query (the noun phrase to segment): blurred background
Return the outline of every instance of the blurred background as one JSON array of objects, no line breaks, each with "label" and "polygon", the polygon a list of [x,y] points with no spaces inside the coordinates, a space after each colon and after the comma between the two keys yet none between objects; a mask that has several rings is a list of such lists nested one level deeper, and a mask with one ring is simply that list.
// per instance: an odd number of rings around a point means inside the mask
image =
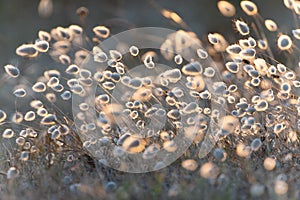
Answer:
[{"label": "blurred background", "polygon": [[[163,1],[145,0],[47,0],[0,0],[0,65],[2,66],[18,58],[15,54],[15,48],[21,44],[34,42],[37,37],[37,32],[42,29],[48,31],[57,26],[67,26],[71,24],[78,24],[86,27],[87,32],[91,30],[94,25],[106,25],[112,27],[118,27],[115,33],[129,28],[147,26],[152,26],[179,29],[180,27],[160,14],[162,8],[174,11],[179,14],[190,28],[193,31],[202,39],[207,32],[221,32],[226,38],[231,38],[233,32],[232,18],[224,18],[218,11],[216,5],[219,0],[189,0],[185,1],[181,0],[167,0]],[[269,0],[259,1],[253,1],[258,5],[260,14],[265,18],[271,18],[281,24],[280,29],[284,31],[289,29],[284,27],[290,27],[294,24],[291,13],[283,6],[282,0]],[[90,11],[84,23],[79,17],[75,11],[82,6],[86,7]],[[239,5],[239,1],[230,1],[237,7],[237,16],[241,16],[248,19],[241,11]],[[41,6],[41,1],[43,1],[45,7]]]}]

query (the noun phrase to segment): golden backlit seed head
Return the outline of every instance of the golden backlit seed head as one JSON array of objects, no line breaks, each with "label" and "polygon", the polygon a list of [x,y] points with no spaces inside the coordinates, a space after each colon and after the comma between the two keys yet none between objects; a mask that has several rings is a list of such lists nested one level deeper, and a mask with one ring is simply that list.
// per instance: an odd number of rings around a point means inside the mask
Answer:
[{"label": "golden backlit seed head", "polygon": [[17,78],[20,74],[20,70],[16,67],[12,65],[8,64],[4,66],[4,69],[7,74],[11,77],[13,78]]},{"label": "golden backlit seed head", "polygon": [[179,119],[181,114],[180,114],[179,110],[175,109],[171,109],[173,110],[168,111],[167,115],[170,119],[177,120]]},{"label": "golden backlit seed head", "polygon": [[40,40],[44,40],[48,42],[50,42],[51,38],[51,36],[48,32],[40,30],[38,33],[38,36]]},{"label": "golden backlit seed head", "polygon": [[139,51],[138,47],[134,46],[131,46],[129,49],[130,54],[135,57],[138,56],[139,52]]},{"label": "golden backlit seed head", "polygon": [[277,45],[280,50],[290,50],[293,44],[293,43],[291,39],[288,35],[282,35],[278,38],[277,43]]},{"label": "golden backlit seed head", "polygon": [[47,83],[48,88],[49,87],[53,87],[59,84],[59,79],[56,77],[51,77]]},{"label": "golden backlit seed head", "polygon": [[227,62],[225,65],[228,71],[235,74],[239,72],[239,68],[240,69],[238,64],[234,62]]},{"label": "golden backlit seed head", "polygon": [[46,115],[46,116],[42,118],[40,123],[43,125],[53,125],[55,124],[57,120],[56,115],[53,114],[50,114]]},{"label": "golden backlit seed head", "polygon": [[251,83],[252,86],[257,87],[259,86],[261,82],[260,78],[256,77],[257,78],[252,78],[250,83]]},{"label": "golden backlit seed head", "polygon": [[199,58],[202,59],[206,59],[208,57],[208,53],[203,49],[199,48],[200,49],[196,49],[198,50],[196,51]]},{"label": "golden backlit seed head", "polygon": [[28,161],[29,159],[29,152],[27,151],[22,151],[20,156],[20,160],[24,161]]},{"label": "golden backlit seed head", "polygon": [[23,120],[23,114],[20,112],[15,112],[12,117],[12,119],[11,117],[12,122],[17,123],[17,124],[22,122]]},{"label": "golden backlit seed head", "polygon": [[198,164],[195,160],[191,159],[187,159],[187,160],[182,161],[181,166],[185,169],[189,171],[195,171],[197,169],[198,165]]},{"label": "golden backlit seed head", "polygon": [[26,141],[23,147],[24,150],[29,150],[31,146],[30,142],[27,141],[27,143]]},{"label": "golden backlit seed head", "polygon": [[94,77],[93,75],[94,80],[98,82],[102,82],[104,80],[104,76],[103,76],[102,72],[98,71],[95,73],[94,72]]},{"label": "golden backlit seed head", "polygon": [[43,103],[39,100],[33,100],[30,102],[30,106],[33,108],[37,109],[43,107]]},{"label": "golden backlit seed head", "polygon": [[80,69],[79,75],[80,77],[85,79],[90,78],[92,74],[91,73],[89,70],[85,69]]},{"label": "golden backlit seed head", "polygon": [[167,140],[169,141],[165,141],[163,144],[163,149],[167,151],[168,152],[175,152],[177,149],[178,148],[176,142],[175,144],[174,140]]},{"label": "golden backlit seed head", "polygon": [[78,84],[74,85],[70,87],[71,92],[75,94],[80,95],[84,93],[84,89],[82,85]]},{"label": "golden backlit seed head", "polygon": [[47,131],[48,133],[52,133],[53,131],[57,129],[57,125],[52,125],[54,126],[49,127]]},{"label": "golden backlit seed head", "polygon": [[184,22],[182,20],[181,18],[178,14],[169,10],[163,9],[162,8],[161,14],[165,17],[169,19],[170,19],[176,23],[180,24]]},{"label": "golden backlit seed head", "polygon": [[235,14],[236,10],[233,4],[232,4],[227,1],[222,0],[218,2],[217,5],[218,9],[223,16],[228,17],[233,17]]},{"label": "golden backlit seed head", "polygon": [[65,135],[69,134],[70,130],[70,127],[69,129],[68,125],[65,124],[61,124],[58,128],[59,132],[63,135]]},{"label": "golden backlit seed head", "polygon": [[61,27],[57,27],[55,30],[57,35],[59,38],[59,39],[64,40],[72,41],[73,37],[73,33],[70,29]]},{"label": "golden backlit seed head", "polygon": [[2,134],[2,137],[6,139],[9,139],[14,137],[15,135],[15,133],[12,129],[8,128],[4,130]]},{"label": "golden backlit seed head", "polygon": [[116,83],[120,81],[121,77],[121,75],[119,73],[115,72],[113,72],[110,78],[112,81]]},{"label": "golden backlit seed head", "polygon": [[150,145],[145,149],[145,150],[142,157],[144,158],[142,159],[150,159],[154,158],[159,151],[160,149],[160,145],[155,143]]},{"label": "golden backlit seed head", "polygon": [[295,13],[299,16],[300,14],[300,2],[298,1],[294,1],[293,5]]},{"label": "golden backlit seed head", "polygon": [[74,74],[74,75],[79,73],[80,69],[77,65],[73,64],[72,64],[70,65],[69,65],[65,71],[66,73],[70,74]]},{"label": "golden backlit seed head", "polygon": [[[208,39],[210,43],[214,45],[219,43],[219,39],[215,34],[209,33],[208,35]],[[197,53],[198,55],[198,52]]]},{"label": "golden backlit seed head", "polygon": [[170,69],[172,70],[168,70],[161,74],[161,77],[165,79],[169,82],[173,83],[177,83],[181,78],[182,77],[181,72],[179,69]]},{"label": "golden backlit seed head", "polygon": [[284,65],[280,63],[278,65],[277,63],[277,68],[278,72],[282,73],[286,73],[287,67]]},{"label": "golden backlit seed head", "polygon": [[262,50],[267,50],[268,49],[268,45],[267,41],[263,40],[262,41],[261,39],[257,41],[257,46]]},{"label": "golden backlit seed head", "polygon": [[288,80],[295,80],[296,76],[295,72],[291,71],[287,72],[284,74],[284,77]]},{"label": "golden backlit seed head", "polygon": [[82,27],[81,27],[77,25],[70,25],[69,28],[74,34],[81,35],[83,31]]},{"label": "golden backlit seed head", "polygon": [[231,104],[235,103],[236,101],[235,97],[233,96],[228,96],[227,99],[228,103]]},{"label": "golden backlit seed head", "polygon": [[219,169],[216,164],[215,164],[211,162],[206,162],[208,163],[203,164],[200,169],[200,175],[204,178],[209,179],[213,179],[217,178],[217,177],[219,174]]},{"label": "golden backlit seed head", "polygon": [[295,80],[295,81],[292,82],[294,87],[299,88],[300,86],[300,81]]},{"label": "golden backlit seed head", "polygon": [[217,39],[218,41],[217,43],[213,44],[213,49],[209,49],[212,51],[220,52],[224,52],[228,46],[228,42],[227,41],[224,37],[224,36],[219,33],[213,33],[213,35],[212,33],[213,37]]},{"label": "golden backlit seed head", "polygon": [[81,111],[87,111],[89,109],[89,105],[87,103],[83,102],[84,103],[79,104],[79,107]]},{"label": "golden backlit seed head", "polygon": [[26,112],[26,113],[24,117],[24,120],[27,121],[31,121],[35,120],[36,114],[35,116],[35,112],[31,111],[30,111]]},{"label": "golden backlit seed head", "polygon": [[98,26],[93,28],[93,32],[99,37],[105,39],[109,37],[110,33],[110,31],[107,27],[103,26]]},{"label": "golden backlit seed head", "polygon": [[57,70],[46,70],[48,71],[44,71],[44,77],[48,80],[52,77],[60,78],[61,77],[61,73]]},{"label": "golden backlit seed head", "polygon": [[45,92],[46,91],[46,87],[45,83],[41,82],[36,82],[32,87],[32,89],[33,91],[38,93]]},{"label": "golden backlit seed head", "polygon": [[239,144],[238,144],[236,148],[236,152],[238,156],[243,157],[245,158],[250,156],[251,150],[251,148],[250,147],[245,145],[241,143]]},{"label": "golden backlit seed head", "polygon": [[275,170],[276,164],[276,160],[274,158],[268,157],[265,159],[263,164],[265,169],[269,171],[273,170],[274,168]]},{"label": "golden backlit seed head", "polygon": [[236,92],[238,88],[237,85],[233,84],[228,86],[228,91],[232,93]]},{"label": "golden backlit seed head", "polygon": [[199,93],[199,97],[202,99],[210,99],[211,97],[211,93],[207,90],[204,91]]},{"label": "golden backlit seed head", "polygon": [[71,99],[72,95],[70,91],[67,90],[65,91],[60,95],[62,99],[66,101],[70,99]]},{"label": "golden backlit seed head", "polygon": [[235,129],[239,126],[239,123],[238,118],[235,117],[230,115],[229,115],[222,117],[219,122],[219,126],[222,132],[222,135],[227,135],[233,133]]},{"label": "golden backlit seed head", "polygon": [[62,41],[58,41],[52,44],[53,51],[54,50],[55,50],[59,52],[61,54],[67,54],[70,50],[71,46],[70,42],[65,40],[60,40]]},{"label": "golden backlit seed head", "polygon": [[243,49],[239,54],[242,58],[248,60],[246,59],[251,59],[255,58],[256,52],[256,50],[252,48],[245,48],[247,49]]},{"label": "golden backlit seed head", "polygon": [[21,137],[18,137],[16,140],[16,144],[20,146],[23,146],[24,145],[26,141],[25,138]]},{"label": "golden backlit seed head", "polygon": [[254,107],[256,111],[266,111],[268,108],[268,102],[265,100],[258,100],[255,106]]},{"label": "golden backlit seed head", "polygon": [[194,76],[201,75],[203,71],[203,68],[201,64],[197,61],[195,61],[183,66],[182,69],[182,73],[188,76]]},{"label": "golden backlit seed head", "polygon": [[130,153],[137,153],[142,152],[145,148],[145,144],[146,144],[144,140],[140,138],[136,135],[132,135],[128,137],[127,137],[122,144],[122,148],[126,151]]},{"label": "golden backlit seed head", "polygon": [[102,83],[103,88],[107,89],[108,90],[113,90],[115,88],[115,84],[113,82],[109,81],[106,81]]},{"label": "golden backlit seed head", "polygon": [[237,55],[241,52],[242,48],[241,49],[240,45],[236,44],[232,44],[234,45],[231,45],[226,48],[226,52],[232,55]]},{"label": "golden backlit seed head", "polygon": [[34,45],[35,45],[35,47],[39,52],[43,52],[44,53],[48,51],[49,47],[49,43],[47,41],[43,40],[37,40]]},{"label": "golden backlit seed head", "polygon": [[138,89],[142,87],[142,79],[137,77],[130,79],[128,84],[128,88],[129,87],[133,89]]},{"label": "golden backlit seed head", "polygon": [[64,65],[69,65],[71,62],[71,58],[67,55],[63,54],[59,56],[59,61]]},{"label": "golden backlit seed head", "polygon": [[285,6],[289,9],[294,9],[294,0],[283,0]]},{"label": "golden backlit seed head", "polygon": [[214,68],[212,67],[208,67],[206,68],[205,69],[203,75],[209,78],[210,78],[214,77],[216,72]]},{"label": "golden backlit seed head", "polygon": [[146,55],[143,61],[144,65],[149,69],[153,69],[155,66],[155,62],[154,64],[152,55],[148,54],[149,55]]},{"label": "golden backlit seed head", "polygon": [[248,35],[250,32],[250,30],[248,26],[245,22],[238,20],[235,21],[235,25],[236,27],[238,32],[243,36]]},{"label": "golden backlit seed head", "polygon": [[114,60],[115,61],[120,61],[122,59],[122,55],[119,51],[115,50],[111,50],[109,51],[110,57],[110,58]]},{"label": "golden backlit seed head", "polygon": [[52,90],[59,93],[63,91],[64,90],[64,86],[61,84],[57,84],[59,85],[56,85],[50,88],[52,89]]},{"label": "golden backlit seed head", "polygon": [[274,21],[270,19],[266,19],[264,23],[265,23],[265,27],[270,31],[272,32],[277,31],[277,25]]},{"label": "golden backlit seed head", "polygon": [[247,39],[250,46],[251,47],[253,48],[256,47],[257,43],[255,39],[252,37],[250,37]]},{"label": "golden backlit seed head", "polygon": [[292,33],[295,39],[296,38],[298,40],[300,40],[300,29],[296,29],[292,30]]},{"label": "golden backlit seed head", "polygon": [[34,44],[24,44],[20,46],[16,49],[16,54],[23,57],[30,57],[28,58],[36,57],[38,55],[38,51],[35,46]]},{"label": "golden backlit seed head", "polygon": [[37,111],[37,115],[41,116],[42,117],[46,116],[48,113],[48,111],[44,108],[39,108]]},{"label": "golden backlit seed head", "polygon": [[25,97],[27,93],[25,89],[21,88],[20,89],[16,89],[13,93],[16,97],[20,98]]},{"label": "golden backlit seed head", "polygon": [[151,89],[145,88],[146,87],[142,87],[138,89],[137,88],[136,92],[133,93],[132,98],[133,100],[137,100],[141,102],[145,102],[149,101],[152,97],[152,93]]},{"label": "golden backlit seed head", "polygon": [[243,49],[250,48],[251,47],[248,39],[241,39],[239,40],[239,44]]},{"label": "golden backlit seed head", "polygon": [[107,94],[104,94],[97,96],[95,100],[96,102],[97,104],[98,102],[102,105],[109,103],[110,99],[109,95]]},{"label": "golden backlit seed head", "polygon": [[84,49],[80,50],[79,50],[75,52],[75,56],[74,63],[78,65],[82,65],[87,63],[85,62],[87,62],[89,57],[90,57],[90,52]]},{"label": "golden backlit seed head", "polygon": [[288,191],[288,185],[285,181],[277,180],[276,179],[274,186],[274,190],[277,195],[283,195],[287,193]]},{"label": "golden backlit seed head", "polygon": [[53,12],[53,1],[51,0],[40,0],[39,4],[38,5],[38,13],[40,17],[47,18],[51,16]]},{"label": "golden backlit seed head", "polygon": [[55,103],[57,99],[56,96],[56,94],[51,92],[48,92],[45,96],[48,101],[48,102],[53,103]]},{"label": "golden backlit seed head", "polygon": [[182,56],[179,54],[174,57],[174,62],[179,65],[182,64],[183,60]]},{"label": "golden backlit seed head", "polygon": [[247,15],[252,16],[257,15],[258,13],[258,9],[255,3],[252,2],[247,0],[244,0],[240,2],[240,5],[242,9]]},{"label": "golden backlit seed head", "polygon": [[88,8],[87,8],[83,6],[79,7],[76,11],[76,13],[81,19],[85,19],[89,14],[89,12]]},{"label": "golden backlit seed head", "polygon": [[276,74],[277,70],[277,68],[273,65],[271,65],[268,69],[268,73],[272,75]]},{"label": "golden backlit seed head", "polygon": [[98,46],[94,46],[96,47],[93,47],[93,51],[94,59],[95,62],[103,63],[107,61],[108,59],[108,57],[105,52],[103,52]]},{"label": "golden backlit seed head", "polygon": [[105,79],[110,80],[111,80],[112,72],[113,71],[107,70],[103,71],[102,73]]}]

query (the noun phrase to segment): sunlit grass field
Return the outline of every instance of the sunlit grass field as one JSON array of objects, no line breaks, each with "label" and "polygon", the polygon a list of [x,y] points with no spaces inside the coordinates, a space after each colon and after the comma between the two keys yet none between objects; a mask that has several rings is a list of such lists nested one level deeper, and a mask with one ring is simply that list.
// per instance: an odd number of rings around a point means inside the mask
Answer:
[{"label": "sunlit grass field", "polygon": [[[1,95],[3,99],[0,103],[1,143],[0,150],[0,185],[1,199],[202,199],[300,199],[300,121],[298,117],[300,113],[299,45],[300,35],[299,22],[300,2],[293,0],[275,1],[288,12],[289,23],[276,22],[281,13],[271,13],[272,6],[262,12],[259,6],[264,3],[244,0],[239,2],[225,1],[215,1],[209,13],[223,21],[214,27],[208,22],[201,31],[193,26],[197,20],[183,15],[172,6],[158,1],[145,1],[153,13],[153,18],[151,31],[132,39],[133,29],[137,33],[143,25],[120,18],[103,18],[98,21],[92,18],[95,8],[84,4],[73,9],[76,19],[66,25],[65,21],[55,26],[35,30],[36,34],[14,47],[12,58],[4,62],[0,79]],[[57,3],[51,0],[41,0],[36,6],[36,12],[42,20],[49,20],[56,13]],[[137,12],[138,8],[118,4],[118,13],[130,9]],[[159,44],[158,48],[142,47],[146,41]],[[121,33],[131,40],[119,41]],[[207,1],[194,2],[190,4],[200,3],[204,7]],[[114,5],[107,5],[109,11]],[[167,34],[157,33],[166,30]],[[155,24],[160,20],[164,22]]]}]

